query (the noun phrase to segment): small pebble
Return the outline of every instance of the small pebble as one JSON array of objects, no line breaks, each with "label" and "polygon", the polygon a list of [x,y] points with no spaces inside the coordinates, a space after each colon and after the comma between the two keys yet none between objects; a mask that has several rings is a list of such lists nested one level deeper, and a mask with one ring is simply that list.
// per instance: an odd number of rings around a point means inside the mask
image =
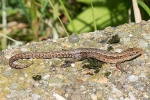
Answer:
[{"label": "small pebble", "polygon": [[138,80],[138,77],[134,75],[130,75],[128,78],[129,81],[132,82],[133,82]]},{"label": "small pebble", "polygon": [[95,94],[91,94],[91,99],[93,100],[97,100],[97,96]]},{"label": "small pebble", "polygon": [[16,89],[18,87],[18,83],[12,83],[11,86],[12,89]]},{"label": "small pebble", "polygon": [[130,100],[137,100],[134,95],[130,92],[129,93]]},{"label": "small pebble", "polygon": [[53,95],[56,99],[57,100],[67,100],[65,98],[58,94],[54,93]]},{"label": "small pebble", "polygon": [[81,100],[81,97],[79,93],[75,93],[71,96],[71,100]]},{"label": "small pebble", "polygon": [[74,43],[79,42],[80,39],[79,36],[78,36],[74,34],[72,35],[68,38],[69,42]]},{"label": "small pebble", "polygon": [[146,76],[144,71],[141,71],[140,75],[138,76],[141,77],[145,78]]},{"label": "small pebble", "polygon": [[33,100],[39,100],[41,96],[37,94],[32,94],[32,96]]},{"label": "small pebble", "polygon": [[46,80],[47,79],[51,76],[48,74],[44,76],[43,77],[42,79]]},{"label": "small pebble", "polygon": [[140,46],[138,47],[145,48],[149,45],[148,44],[145,40],[140,40],[138,44]]}]

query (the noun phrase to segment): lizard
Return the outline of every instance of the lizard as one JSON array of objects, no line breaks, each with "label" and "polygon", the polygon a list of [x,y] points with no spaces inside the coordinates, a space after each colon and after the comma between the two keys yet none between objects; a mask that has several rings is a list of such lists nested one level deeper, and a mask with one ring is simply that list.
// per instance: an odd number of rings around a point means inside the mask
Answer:
[{"label": "lizard", "polygon": [[123,71],[123,69],[121,67],[121,63],[125,62],[126,61],[131,60],[141,55],[142,53],[142,49],[140,48],[132,47],[134,48],[129,48],[119,53],[117,52],[111,53],[113,52],[109,52],[105,50],[94,48],[80,48],[69,50],[54,51],[48,52],[30,52],[20,53],[13,56],[9,59],[9,63],[10,67],[18,69],[26,68],[30,66],[32,63],[31,64],[23,65],[17,65],[13,63],[15,61],[21,59],[31,59],[29,58],[36,59],[44,59],[61,58],[73,58],[79,60],[85,58],[93,58],[103,62],[116,64],[116,66],[119,70]]}]

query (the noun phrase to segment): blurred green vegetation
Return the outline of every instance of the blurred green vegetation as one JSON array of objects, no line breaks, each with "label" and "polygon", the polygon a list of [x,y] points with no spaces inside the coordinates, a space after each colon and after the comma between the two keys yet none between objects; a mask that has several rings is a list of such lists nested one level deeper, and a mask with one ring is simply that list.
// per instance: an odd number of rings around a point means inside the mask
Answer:
[{"label": "blurred green vegetation", "polygon": [[[58,21],[58,17],[60,18],[65,27],[69,34],[75,33],[72,28],[71,24],[68,20],[68,18],[64,12],[64,10],[62,6],[59,1],[61,1],[59,0],[3,0],[0,3],[1,10],[0,15],[0,23],[1,21],[0,30],[0,34],[2,34],[8,36],[16,41],[13,41],[7,38],[6,37],[7,41],[1,41],[0,43],[0,50],[4,49],[6,49],[1,46],[3,42],[7,42],[7,46],[5,47],[12,45],[17,45],[17,41],[23,41],[21,43],[25,43],[33,41],[38,41],[45,40],[51,38],[55,39],[60,37],[64,37],[68,35],[67,34],[65,30],[60,23],[59,19]],[[120,24],[129,23],[129,20],[134,23],[134,16],[132,4],[132,0],[62,0],[63,4],[66,8],[68,13],[71,17],[72,22],[73,22],[78,33],[89,32],[94,31],[93,15],[94,13],[94,17],[96,24],[96,26],[98,30],[104,29],[105,27],[110,26],[114,27],[120,25]],[[142,18],[142,20],[148,20],[149,16],[150,10],[149,11],[150,1],[148,0],[138,0],[140,10]],[[3,21],[4,19],[3,12],[6,12],[7,17],[6,18],[7,20],[6,29],[4,32],[3,27]],[[0,35],[0,39],[5,38],[4,36]],[[93,10],[91,6],[91,5],[91,1],[92,1],[93,6]],[[53,6],[53,8],[50,4],[50,1],[52,2]],[[5,9],[3,9],[4,3],[5,1]],[[131,11],[131,13],[129,16],[129,11]]]}]

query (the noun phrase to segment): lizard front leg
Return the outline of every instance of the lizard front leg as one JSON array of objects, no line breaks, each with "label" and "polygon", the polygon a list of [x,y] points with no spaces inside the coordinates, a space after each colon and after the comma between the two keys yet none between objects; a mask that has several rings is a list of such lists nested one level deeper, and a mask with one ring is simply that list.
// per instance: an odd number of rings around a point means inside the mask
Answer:
[{"label": "lizard front leg", "polygon": [[81,61],[85,59],[86,58],[79,57],[81,58],[77,57],[79,58],[66,58],[65,63],[66,64],[62,64],[61,67],[63,68],[70,67],[72,63],[79,61]]}]

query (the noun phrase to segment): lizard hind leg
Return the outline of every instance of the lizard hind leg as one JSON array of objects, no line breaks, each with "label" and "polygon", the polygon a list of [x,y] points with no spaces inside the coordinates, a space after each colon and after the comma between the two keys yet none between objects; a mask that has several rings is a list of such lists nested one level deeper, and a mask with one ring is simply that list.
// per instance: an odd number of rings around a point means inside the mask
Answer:
[{"label": "lizard hind leg", "polygon": [[65,61],[65,64],[62,64],[61,67],[63,68],[70,67],[72,63],[75,63],[71,61]]},{"label": "lizard hind leg", "polygon": [[121,67],[121,62],[117,62],[116,64],[116,68],[120,70],[122,72],[128,73]]}]

